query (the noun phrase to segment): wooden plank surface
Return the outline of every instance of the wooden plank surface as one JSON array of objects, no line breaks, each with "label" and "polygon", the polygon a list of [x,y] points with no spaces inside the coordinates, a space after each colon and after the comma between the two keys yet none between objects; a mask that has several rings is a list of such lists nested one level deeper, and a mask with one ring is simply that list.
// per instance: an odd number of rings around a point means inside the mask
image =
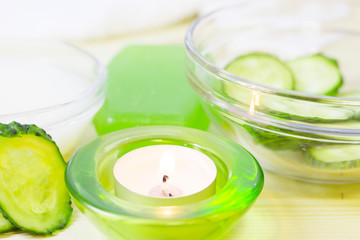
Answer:
[{"label": "wooden plank surface", "polygon": [[[265,188],[254,205],[229,234],[223,239],[228,240],[301,240],[324,239],[328,240],[349,239],[360,239],[360,184],[340,185],[325,185],[298,181],[265,171]],[[95,55],[105,64],[123,47],[128,44],[165,44],[169,43],[182,44],[185,32],[190,21],[154,31],[150,31],[79,43],[75,44],[86,49]],[[91,240],[98,240],[107,239],[76,209],[71,224],[64,230],[49,238],[56,240],[64,239]],[[15,240],[44,238],[19,231],[4,234],[0,234],[0,238]],[[91,140],[94,134],[92,129],[84,138],[83,143]]]},{"label": "wooden plank surface", "polygon": [[328,185],[304,182],[286,178],[270,172],[265,171],[265,175],[266,179],[264,189],[259,198],[250,211],[240,221],[237,226],[225,239],[229,240],[242,239],[252,240],[275,239],[279,240],[298,239],[308,240],[315,239],[360,239],[360,231],[359,227],[360,219],[360,205],[359,196],[360,184],[338,185]]}]

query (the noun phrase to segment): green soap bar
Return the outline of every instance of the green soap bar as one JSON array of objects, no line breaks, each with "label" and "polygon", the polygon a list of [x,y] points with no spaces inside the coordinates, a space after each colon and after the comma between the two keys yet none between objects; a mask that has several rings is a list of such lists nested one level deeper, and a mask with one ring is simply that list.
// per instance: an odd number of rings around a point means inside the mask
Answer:
[{"label": "green soap bar", "polygon": [[191,87],[186,77],[185,68],[185,52],[182,46],[130,46],[122,50],[110,63],[108,67],[108,72],[106,100],[103,106],[94,118],[95,127],[99,135],[125,128],[149,125],[173,125],[184,126],[201,129],[207,129],[209,124],[209,120],[206,115],[195,92]]}]

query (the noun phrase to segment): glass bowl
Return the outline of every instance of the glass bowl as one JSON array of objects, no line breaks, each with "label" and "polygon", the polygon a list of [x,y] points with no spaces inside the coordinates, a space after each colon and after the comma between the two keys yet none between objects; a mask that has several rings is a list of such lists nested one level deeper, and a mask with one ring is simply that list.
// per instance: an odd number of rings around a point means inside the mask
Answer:
[{"label": "glass bowl", "polygon": [[331,183],[360,182],[360,94],[353,98],[330,96],[322,96],[269,87],[235,75],[224,70],[231,61],[242,55],[253,52],[263,52],[274,55],[285,62],[298,57],[321,53],[338,60],[344,81],[341,91],[360,90],[360,69],[357,63],[360,59],[360,3],[355,1],[314,1],[306,0],[297,2],[277,0],[273,1],[247,1],[242,4],[218,10],[194,21],[188,30],[185,41],[188,56],[187,63],[187,75],[193,87],[201,98],[204,106],[213,124],[211,129],[234,140],[250,151],[259,161],[262,166],[272,171],[295,178],[312,181]]},{"label": "glass bowl", "polygon": [[[262,190],[263,184],[263,173],[259,165],[253,156],[237,144],[223,137],[206,132],[190,128],[170,126],[146,126],[126,129],[100,136],[92,142],[79,149],[69,161],[66,172],[66,182],[70,193],[75,203],[90,221],[106,235],[114,239],[172,239],[176,240],[185,239],[218,239],[240,218],[255,200]],[[114,195],[114,184],[113,169],[117,160],[126,153],[135,149],[147,146],[160,144],[169,145],[176,145],[191,148],[206,154],[214,163],[217,169],[216,186],[215,194],[199,201],[174,205],[168,203],[156,205],[125,200]]]},{"label": "glass bowl", "polygon": [[94,115],[104,102],[104,85],[106,73],[105,69],[94,56],[76,47],[61,42],[50,42],[15,40],[10,41],[2,40],[0,44],[0,72],[2,88],[0,96],[1,105],[0,112],[0,122],[7,123],[14,121],[24,124],[35,124],[47,131],[59,146],[60,149],[66,160],[74,152],[83,133],[91,122]]}]

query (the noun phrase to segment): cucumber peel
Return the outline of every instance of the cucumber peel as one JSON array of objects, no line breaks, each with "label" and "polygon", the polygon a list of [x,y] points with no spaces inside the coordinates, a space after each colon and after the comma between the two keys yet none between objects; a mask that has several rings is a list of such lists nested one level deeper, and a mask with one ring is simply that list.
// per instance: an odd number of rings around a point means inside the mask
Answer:
[{"label": "cucumber peel", "polygon": [[8,221],[8,220],[4,218],[2,214],[0,214],[0,233],[3,232],[10,230],[14,228],[16,227]]},{"label": "cucumber peel", "polygon": [[295,84],[295,91],[303,92],[308,93],[319,95],[335,95],[340,87],[342,86],[343,80],[337,61],[333,59],[327,57],[321,54],[314,54],[316,55],[306,56],[294,59],[287,64],[294,74],[296,79]]},{"label": "cucumber peel", "polygon": [[58,148],[49,135],[43,130],[34,125],[22,125],[15,122],[8,124],[0,124],[0,207],[4,215],[11,223],[20,228],[39,234],[50,234],[59,229],[65,227],[71,217],[72,211],[70,197],[67,191],[64,178],[65,168],[66,165]]}]

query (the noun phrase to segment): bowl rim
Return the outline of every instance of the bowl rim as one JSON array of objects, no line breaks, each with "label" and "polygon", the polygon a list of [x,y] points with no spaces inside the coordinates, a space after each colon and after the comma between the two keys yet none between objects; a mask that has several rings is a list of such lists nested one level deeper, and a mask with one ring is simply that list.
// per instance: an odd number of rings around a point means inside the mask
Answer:
[{"label": "bowl rim", "polygon": [[28,47],[34,46],[43,47],[54,47],[67,48],[71,50],[84,56],[92,61],[95,65],[97,73],[94,77],[95,81],[89,86],[78,94],[65,101],[61,103],[31,110],[7,114],[0,114],[0,118],[24,117],[32,115],[40,114],[46,112],[54,111],[77,103],[87,98],[92,96],[96,96],[103,87],[105,83],[107,73],[104,65],[93,55],[89,52],[73,44],[62,41],[51,40],[37,40],[19,39],[13,40],[5,39],[0,41],[0,45],[7,44],[18,45],[22,45]]},{"label": "bowl rim", "polygon": [[[285,96],[297,99],[309,100],[314,101],[333,103],[341,105],[345,105],[350,102],[355,103],[360,106],[360,98],[350,98],[330,96],[318,95],[309,93],[305,93],[292,90],[287,90],[273,87],[269,86],[246,79],[229,72],[222,68],[214,64],[207,60],[205,56],[200,53],[197,49],[193,40],[193,36],[199,25],[205,21],[210,19],[217,14],[228,11],[232,11],[236,8],[243,8],[246,4],[250,5],[255,3],[252,1],[243,1],[245,2],[233,4],[219,8],[195,19],[189,26],[185,35],[184,43],[188,54],[198,63],[212,74],[219,76],[224,80],[239,84],[246,87],[250,87],[254,90],[267,93],[274,94],[281,96]],[[356,34],[360,37],[360,32],[342,31],[349,34]],[[332,31],[340,32],[340,29],[326,29]]]}]

